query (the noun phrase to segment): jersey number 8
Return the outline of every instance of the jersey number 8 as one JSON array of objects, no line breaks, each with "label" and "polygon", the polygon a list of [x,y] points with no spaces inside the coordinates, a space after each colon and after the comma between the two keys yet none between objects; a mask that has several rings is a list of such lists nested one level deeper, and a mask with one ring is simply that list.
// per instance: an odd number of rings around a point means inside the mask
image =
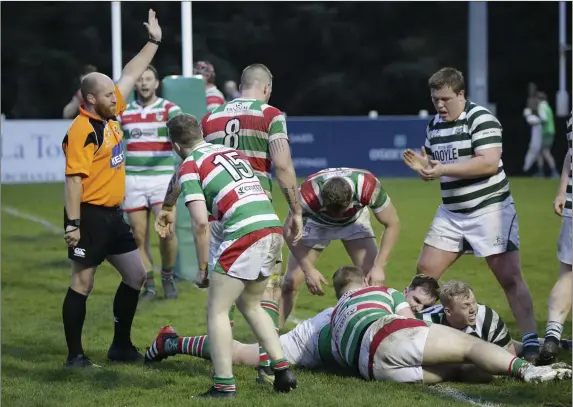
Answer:
[{"label": "jersey number 8", "polygon": [[233,118],[228,121],[225,127],[224,145],[231,148],[235,149],[239,149],[239,138],[240,122],[238,118]]}]

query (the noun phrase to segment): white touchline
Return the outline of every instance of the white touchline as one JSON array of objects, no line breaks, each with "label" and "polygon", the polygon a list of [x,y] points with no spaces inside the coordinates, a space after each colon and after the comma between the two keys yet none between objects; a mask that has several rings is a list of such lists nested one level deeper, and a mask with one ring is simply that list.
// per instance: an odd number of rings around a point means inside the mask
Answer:
[{"label": "white touchline", "polygon": [[33,215],[27,214],[16,209],[12,207],[7,206],[3,206],[2,210],[8,214],[18,218],[24,219],[32,222],[37,223],[43,226],[47,229],[54,233],[58,233],[58,234],[63,232],[63,227],[59,227],[47,220]]},{"label": "white touchline", "polygon": [[438,385],[430,387],[431,390],[440,394],[446,396],[453,398],[459,401],[465,402],[476,406],[485,407],[502,407],[502,405],[494,403],[481,400],[470,396],[454,388],[447,386],[441,385]]}]

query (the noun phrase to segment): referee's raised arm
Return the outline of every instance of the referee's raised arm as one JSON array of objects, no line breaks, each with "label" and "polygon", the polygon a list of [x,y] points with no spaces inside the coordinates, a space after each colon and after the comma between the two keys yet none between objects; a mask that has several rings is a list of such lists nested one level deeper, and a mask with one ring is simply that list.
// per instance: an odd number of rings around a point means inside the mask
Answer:
[{"label": "referee's raised arm", "polygon": [[149,39],[147,43],[135,57],[127,63],[122,72],[121,76],[116,85],[124,98],[129,95],[136,82],[142,75],[148,67],[152,60],[157,50],[162,38],[162,31],[157,19],[154,11],[150,9],[147,23],[144,23],[149,33]]},{"label": "referee's raised arm", "polygon": [[126,107],[124,96],[129,93],[137,80],[149,66],[160,44],[162,32],[153,10],[149,10],[148,21],[144,23],[149,35],[148,43],[125,67],[117,85],[106,75],[96,72],[90,73],[83,78],[81,85],[83,103],[79,113],[70,126],[62,142],[62,147],[66,158],[65,177],[64,237],[68,247],[68,257],[71,261],[71,282],[63,304],[62,315],[68,351],[67,366],[85,367],[94,365],[84,353],[81,338],[86,312],[86,302],[93,286],[96,269],[105,259],[117,269],[122,278],[114,299],[113,312],[115,330],[113,340],[108,352],[108,360],[125,362],[140,361],[144,358],[131,343],[131,327],[138,303],[140,291],[146,277],[146,273],[130,227],[125,221],[120,208],[125,196],[125,156],[123,150],[123,134],[117,117]]}]

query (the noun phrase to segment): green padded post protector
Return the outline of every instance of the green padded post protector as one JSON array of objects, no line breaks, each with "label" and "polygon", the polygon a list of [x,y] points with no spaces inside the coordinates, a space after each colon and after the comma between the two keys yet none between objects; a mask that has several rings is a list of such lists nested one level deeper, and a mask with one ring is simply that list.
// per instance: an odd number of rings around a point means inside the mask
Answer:
[{"label": "green padded post protector", "polygon": [[[163,79],[162,84],[162,97],[180,106],[183,112],[194,115],[200,121],[207,112],[206,105],[206,99],[205,82],[201,76],[186,77],[174,76],[168,76]],[[191,227],[191,220],[189,214],[185,205],[183,197],[180,197],[177,203],[175,229],[179,244],[175,269],[175,277],[179,280],[194,280],[198,267],[193,237]],[[178,166],[181,162],[180,158],[176,155],[176,165]]]}]

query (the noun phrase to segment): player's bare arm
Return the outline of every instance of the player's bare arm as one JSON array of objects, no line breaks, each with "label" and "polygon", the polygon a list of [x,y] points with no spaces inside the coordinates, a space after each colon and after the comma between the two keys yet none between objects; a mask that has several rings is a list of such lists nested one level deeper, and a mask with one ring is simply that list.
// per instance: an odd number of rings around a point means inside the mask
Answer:
[{"label": "player's bare arm", "polygon": [[563,164],[558,193],[554,201],[554,211],[558,216],[562,216],[563,209],[565,205],[566,201],[566,191],[568,183],[568,177],[571,166],[571,155],[569,151],[568,151],[564,160]]},{"label": "player's bare arm", "polygon": [[310,293],[314,295],[325,295],[321,284],[329,285],[327,281],[321,273],[315,268],[313,264],[308,258],[308,251],[304,249],[303,244],[295,244],[293,235],[287,231],[290,229],[290,223],[292,220],[292,215],[289,214],[284,225],[284,231],[285,241],[294,258],[296,259],[305,275],[305,282]]},{"label": "player's bare arm", "polygon": [[476,151],[475,156],[463,162],[457,163],[442,164],[437,160],[430,160],[430,169],[422,169],[420,172],[424,179],[436,179],[445,176],[466,179],[494,176],[498,170],[499,162],[502,152],[502,147],[493,147]]},{"label": "player's bare arm", "polygon": [[80,106],[80,104],[76,96],[74,95],[68,104],[64,107],[63,112],[63,118],[66,119],[72,119],[76,116]]},{"label": "player's bare arm", "polygon": [[[65,189],[65,208],[68,219],[80,219],[80,207],[83,189],[82,178],[80,175],[73,175],[69,176],[66,176]],[[68,224],[65,231],[65,240],[69,247],[75,247],[79,241],[80,237],[80,232],[79,228]]]},{"label": "player's bare arm", "polygon": [[389,259],[391,252],[397,241],[400,231],[400,221],[395,208],[391,201],[383,210],[374,213],[375,217],[385,228],[381,238],[379,250],[372,269],[367,276],[371,285],[379,285],[383,284],[385,277],[384,269]]},{"label": "player's bare arm", "polygon": [[150,9],[148,13],[148,21],[144,23],[149,35],[150,40],[146,44],[141,50],[131,61],[127,63],[123,70],[117,85],[122,95],[126,99],[136,82],[142,75],[150,64],[158,49],[158,44],[162,38],[162,31],[157,19],[154,11]]},{"label": "player's bare arm", "polygon": [[178,182],[177,171],[176,171],[171,178],[160,212],[156,218],[155,227],[156,232],[163,238],[164,238],[173,233],[175,218],[175,206],[180,193],[180,187]]},{"label": "player's bare arm", "polygon": [[301,215],[302,211],[298,195],[298,189],[296,179],[296,175],[292,161],[288,140],[284,139],[280,139],[269,142],[269,149],[272,161],[275,167],[277,179],[289,206],[291,213]]},{"label": "player's bare arm", "polygon": [[204,200],[198,200],[186,203],[192,222],[192,231],[194,238],[199,268],[196,278],[197,285],[202,288],[208,285],[207,267],[209,259],[209,253],[210,233],[207,208]]}]

